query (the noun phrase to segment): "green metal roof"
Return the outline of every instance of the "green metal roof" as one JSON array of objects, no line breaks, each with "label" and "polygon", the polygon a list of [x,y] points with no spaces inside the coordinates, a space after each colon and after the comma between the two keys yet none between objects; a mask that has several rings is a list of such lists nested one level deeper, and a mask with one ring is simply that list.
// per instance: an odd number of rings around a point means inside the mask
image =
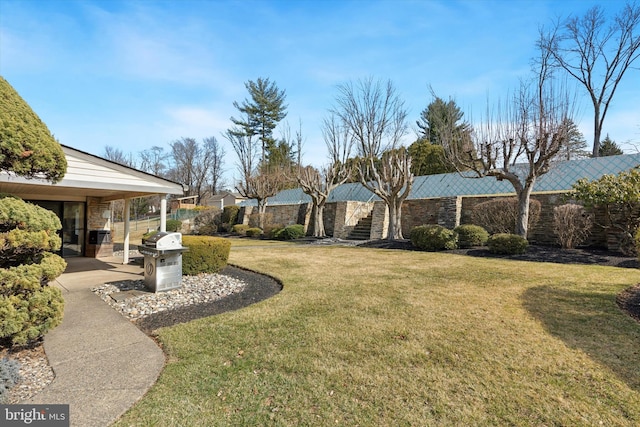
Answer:
[{"label": "green metal roof", "polygon": [[[547,174],[541,176],[535,184],[533,192],[564,192],[570,190],[573,183],[582,178],[593,180],[597,179],[606,174],[616,174],[640,166],[640,153],[633,154],[565,161],[555,163]],[[408,199],[418,199],[477,195],[510,194],[516,192],[507,180],[499,181],[493,177],[475,178],[461,176],[457,173],[449,173],[416,177]],[[342,184],[331,192],[328,202],[343,201],[370,201],[381,200],[359,183]],[[269,205],[297,204],[311,202],[311,198],[299,188],[283,191],[267,200]],[[255,200],[242,202],[247,205],[255,205]],[[519,165],[524,172],[524,165]]]}]

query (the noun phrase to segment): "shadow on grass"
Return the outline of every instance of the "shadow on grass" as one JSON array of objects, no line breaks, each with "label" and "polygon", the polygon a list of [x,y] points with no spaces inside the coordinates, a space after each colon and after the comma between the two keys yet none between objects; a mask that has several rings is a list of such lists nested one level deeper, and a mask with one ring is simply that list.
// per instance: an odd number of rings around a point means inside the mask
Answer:
[{"label": "shadow on grass", "polygon": [[640,371],[637,366],[640,355],[640,329],[637,323],[618,308],[613,295],[607,293],[585,292],[553,288],[546,285],[526,290],[522,297],[524,306],[534,317],[540,321],[548,332],[562,340],[568,347],[582,351],[595,361],[614,372],[619,379],[635,390],[640,391]]}]

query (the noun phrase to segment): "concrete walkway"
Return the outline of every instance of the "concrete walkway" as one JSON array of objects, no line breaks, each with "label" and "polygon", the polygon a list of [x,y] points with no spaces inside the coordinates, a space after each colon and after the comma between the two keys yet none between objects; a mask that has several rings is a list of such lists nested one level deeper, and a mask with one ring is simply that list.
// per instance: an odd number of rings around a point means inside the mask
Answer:
[{"label": "concrete walkway", "polygon": [[61,288],[65,301],[64,321],[45,336],[44,348],[55,375],[54,381],[42,391],[25,403],[40,404],[69,404],[71,426],[85,427],[110,425],[146,393],[155,382],[164,365],[164,355],[155,342],[89,290],[94,286],[115,281],[141,278],[142,268],[138,265],[122,265],[122,258],[67,258],[68,266],[64,274],[58,278],[55,284]]}]

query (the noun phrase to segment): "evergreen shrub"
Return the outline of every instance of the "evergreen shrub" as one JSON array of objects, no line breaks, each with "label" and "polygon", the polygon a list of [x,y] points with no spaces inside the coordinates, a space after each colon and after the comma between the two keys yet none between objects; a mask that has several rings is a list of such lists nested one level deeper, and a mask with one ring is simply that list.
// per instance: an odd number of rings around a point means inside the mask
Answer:
[{"label": "evergreen shrub", "polygon": [[227,265],[231,244],[229,240],[221,237],[188,235],[182,236],[182,244],[190,249],[182,253],[182,269],[184,275],[196,275],[202,273],[217,273]]},{"label": "evergreen shrub", "polygon": [[224,224],[228,224],[230,230],[233,225],[237,223],[237,219],[240,207],[236,205],[224,206],[221,217],[221,222]]},{"label": "evergreen shrub", "polygon": [[232,232],[235,234],[245,235],[247,230],[250,228],[247,224],[235,224],[232,228]]},{"label": "evergreen shrub", "polygon": [[280,224],[268,224],[264,226],[263,232],[264,236],[270,239],[276,239],[276,234],[280,233],[283,228],[284,230],[284,225]]},{"label": "evergreen shrub", "polygon": [[476,225],[469,224],[465,224],[454,228],[454,233],[456,233],[458,238],[458,247],[463,248],[468,248],[476,246],[484,246],[489,238],[489,234],[483,227]]},{"label": "evergreen shrub", "polygon": [[293,224],[278,230],[274,233],[274,238],[281,240],[293,240],[301,238],[305,236],[304,226],[300,224]]},{"label": "evergreen shrub", "polygon": [[182,228],[182,221],[179,220],[169,219],[166,222],[166,231],[169,232],[180,232]]},{"label": "evergreen shrub", "polygon": [[64,259],[50,252],[59,250],[62,242],[56,231],[62,227],[58,218],[53,212],[13,197],[0,198],[0,344],[9,345],[24,345],[37,340],[62,321],[64,302],[59,288],[49,287],[48,283],[60,275],[66,267]]},{"label": "evergreen shrub", "polygon": [[259,237],[263,234],[263,230],[258,227],[249,227],[251,228],[247,228],[245,232],[246,236],[251,237]]},{"label": "evergreen shrub", "polygon": [[513,234],[503,233],[498,233],[489,237],[487,244],[491,253],[509,255],[521,254],[525,253],[528,246],[528,241],[521,236]]},{"label": "evergreen shrub", "polygon": [[200,212],[194,219],[194,226],[196,234],[205,235],[213,235],[218,232],[219,228],[222,223],[221,221],[222,213],[220,209],[213,207],[207,209]]},{"label": "evergreen shrub", "polygon": [[410,233],[410,239],[412,244],[419,249],[429,251],[434,251],[455,249],[457,246],[457,237],[454,231],[438,225],[421,225],[413,228]]},{"label": "evergreen shrub", "polygon": [[0,403],[3,403],[7,401],[8,393],[9,390],[18,383],[21,377],[19,373],[20,365],[16,360],[6,358],[2,358],[0,361]]}]

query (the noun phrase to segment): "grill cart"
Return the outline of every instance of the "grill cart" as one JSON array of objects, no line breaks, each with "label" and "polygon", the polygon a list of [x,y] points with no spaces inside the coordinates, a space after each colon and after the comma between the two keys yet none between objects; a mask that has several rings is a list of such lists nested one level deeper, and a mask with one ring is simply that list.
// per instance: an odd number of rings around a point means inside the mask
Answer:
[{"label": "grill cart", "polygon": [[145,286],[153,292],[159,292],[179,288],[181,287],[182,275],[182,252],[189,249],[182,246],[182,237],[181,233],[173,232],[159,232],[145,240],[145,244],[138,247],[139,252],[144,255],[144,274]]}]

